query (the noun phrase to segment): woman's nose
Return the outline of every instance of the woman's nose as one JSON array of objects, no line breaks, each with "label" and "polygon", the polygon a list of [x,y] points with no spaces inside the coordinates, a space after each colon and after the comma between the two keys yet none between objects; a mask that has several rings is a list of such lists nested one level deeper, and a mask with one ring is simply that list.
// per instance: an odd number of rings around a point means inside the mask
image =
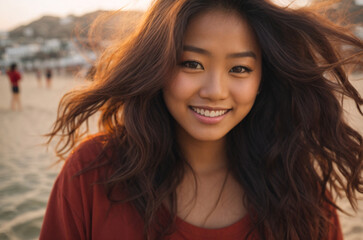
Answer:
[{"label": "woman's nose", "polygon": [[200,97],[202,98],[206,98],[214,101],[226,99],[228,96],[228,87],[227,78],[222,75],[224,74],[218,73],[212,73],[208,75],[207,75],[203,82],[199,92]]}]

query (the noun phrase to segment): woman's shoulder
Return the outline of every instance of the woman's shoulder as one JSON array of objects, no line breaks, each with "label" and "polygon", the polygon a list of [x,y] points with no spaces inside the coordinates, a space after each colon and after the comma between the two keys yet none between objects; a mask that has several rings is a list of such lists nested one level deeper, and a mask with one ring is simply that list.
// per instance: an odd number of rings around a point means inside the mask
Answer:
[{"label": "woman's shoulder", "polygon": [[88,137],[84,140],[71,152],[69,156],[66,160],[64,167],[69,171],[71,171],[74,175],[81,171],[91,167],[97,165],[96,161],[101,161],[107,158],[110,152],[106,150],[106,145],[108,140],[108,136],[103,134],[95,134],[97,135],[92,135]]},{"label": "woman's shoulder", "polygon": [[72,154],[76,153],[83,154],[88,154],[92,155],[97,154],[101,151],[102,151],[106,143],[107,143],[108,137],[107,135],[100,133],[99,134],[91,135],[89,136],[80,143],[72,152]]},{"label": "woman's shoulder", "polygon": [[86,194],[85,199],[92,199],[93,186],[94,184],[104,182],[113,171],[112,166],[108,164],[109,160],[105,147],[107,142],[107,137],[103,135],[95,135],[87,138],[74,149],[66,160],[61,171],[58,176],[54,187],[66,198],[73,202],[77,196]]}]

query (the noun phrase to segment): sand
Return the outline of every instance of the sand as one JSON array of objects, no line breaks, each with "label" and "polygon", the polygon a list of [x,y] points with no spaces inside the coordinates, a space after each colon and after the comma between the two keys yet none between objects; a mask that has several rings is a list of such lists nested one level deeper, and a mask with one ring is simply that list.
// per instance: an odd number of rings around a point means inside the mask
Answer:
[{"label": "sand", "polygon": [[[10,102],[10,88],[8,80],[5,75],[0,75],[0,240],[7,239],[18,240],[34,239],[38,238],[43,216],[50,191],[61,166],[49,167],[57,160],[51,148],[47,151],[42,144],[46,140],[40,136],[47,132],[55,119],[58,102],[64,93],[76,86],[84,84],[81,79],[56,75],[53,80],[51,89],[47,89],[43,80],[43,86],[39,87],[34,75],[25,75],[21,85],[21,98],[23,105],[23,110],[14,112],[9,110]],[[340,217],[345,239],[352,240],[363,240],[363,200],[359,202],[360,209],[355,216],[347,216],[340,213]],[[356,127],[363,131],[363,118],[357,114],[349,103],[346,108],[350,113],[349,118]],[[339,202],[343,208],[349,211],[349,204],[343,200]],[[359,91],[363,94],[363,81],[356,82]]]}]

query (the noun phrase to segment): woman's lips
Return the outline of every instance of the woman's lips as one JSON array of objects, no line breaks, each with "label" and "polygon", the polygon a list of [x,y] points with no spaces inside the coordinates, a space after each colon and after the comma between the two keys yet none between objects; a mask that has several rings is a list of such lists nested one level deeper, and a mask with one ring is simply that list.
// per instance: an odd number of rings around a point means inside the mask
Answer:
[{"label": "woman's lips", "polygon": [[191,106],[189,108],[199,121],[206,124],[216,124],[220,122],[226,115],[231,109],[223,108],[200,107],[199,107]]}]

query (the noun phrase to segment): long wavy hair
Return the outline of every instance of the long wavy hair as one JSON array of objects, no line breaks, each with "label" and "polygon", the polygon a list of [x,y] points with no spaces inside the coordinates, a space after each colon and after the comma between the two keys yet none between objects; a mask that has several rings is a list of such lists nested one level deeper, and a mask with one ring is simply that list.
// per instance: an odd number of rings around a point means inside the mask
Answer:
[{"label": "long wavy hair", "polygon": [[[262,80],[260,92],[250,113],[234,128],[227,134],[229,165],[233,175],[245,192],[244,204],[252,217],[255,231],[259,233],[261,239],[324,239],[329,229],[329,209],[338,208],[327,192],[347,197],[353,207],[357,207],[357,192],[363,193],[362,167],[363,163],[363,147],[362,136],[348,124],[343,113],[342,98],[354,99],[359,112],[363,99],[349,81],[347,69],[352,64],[362,65],[363,42],[352,34],[348,28],[334,24],[322,15],[322,11],[314,12],[313,7],[296,9],[278,6],[266,0],[155,0],[136,30],[126,39],[116,42],[105,51],[98,61],[93,83],[88,88],[67,93],[61,101],[56,122],[49,138],[60,136],[57,149],[59,156],[64,156],[79,143],[86,132],[81,127],[93,114],[100,113],[99,124],[106,137],[105,151],[110,151],[113,155],[97,159],[95,167],[110,165],[114,170],[105,183],[110,201],[127,201],[136,208],[145,222],[145,236],[149,239],[161,238],[171,232],[176,213],[176,188],[183,178],[186,161],[175,139],[174,122],[166,107],[162,96],[163,86],[173,75],[182,51],[184,34],[189,21],[194,16],[213,7],[236,11],[245,17],[254,30],[262,53]],[[158,216],[166,200],[170,205],[170,223],[164,223]],[[113,199],[111,192],[115,190],[126,190],[127,194],[124,199]]]}]

